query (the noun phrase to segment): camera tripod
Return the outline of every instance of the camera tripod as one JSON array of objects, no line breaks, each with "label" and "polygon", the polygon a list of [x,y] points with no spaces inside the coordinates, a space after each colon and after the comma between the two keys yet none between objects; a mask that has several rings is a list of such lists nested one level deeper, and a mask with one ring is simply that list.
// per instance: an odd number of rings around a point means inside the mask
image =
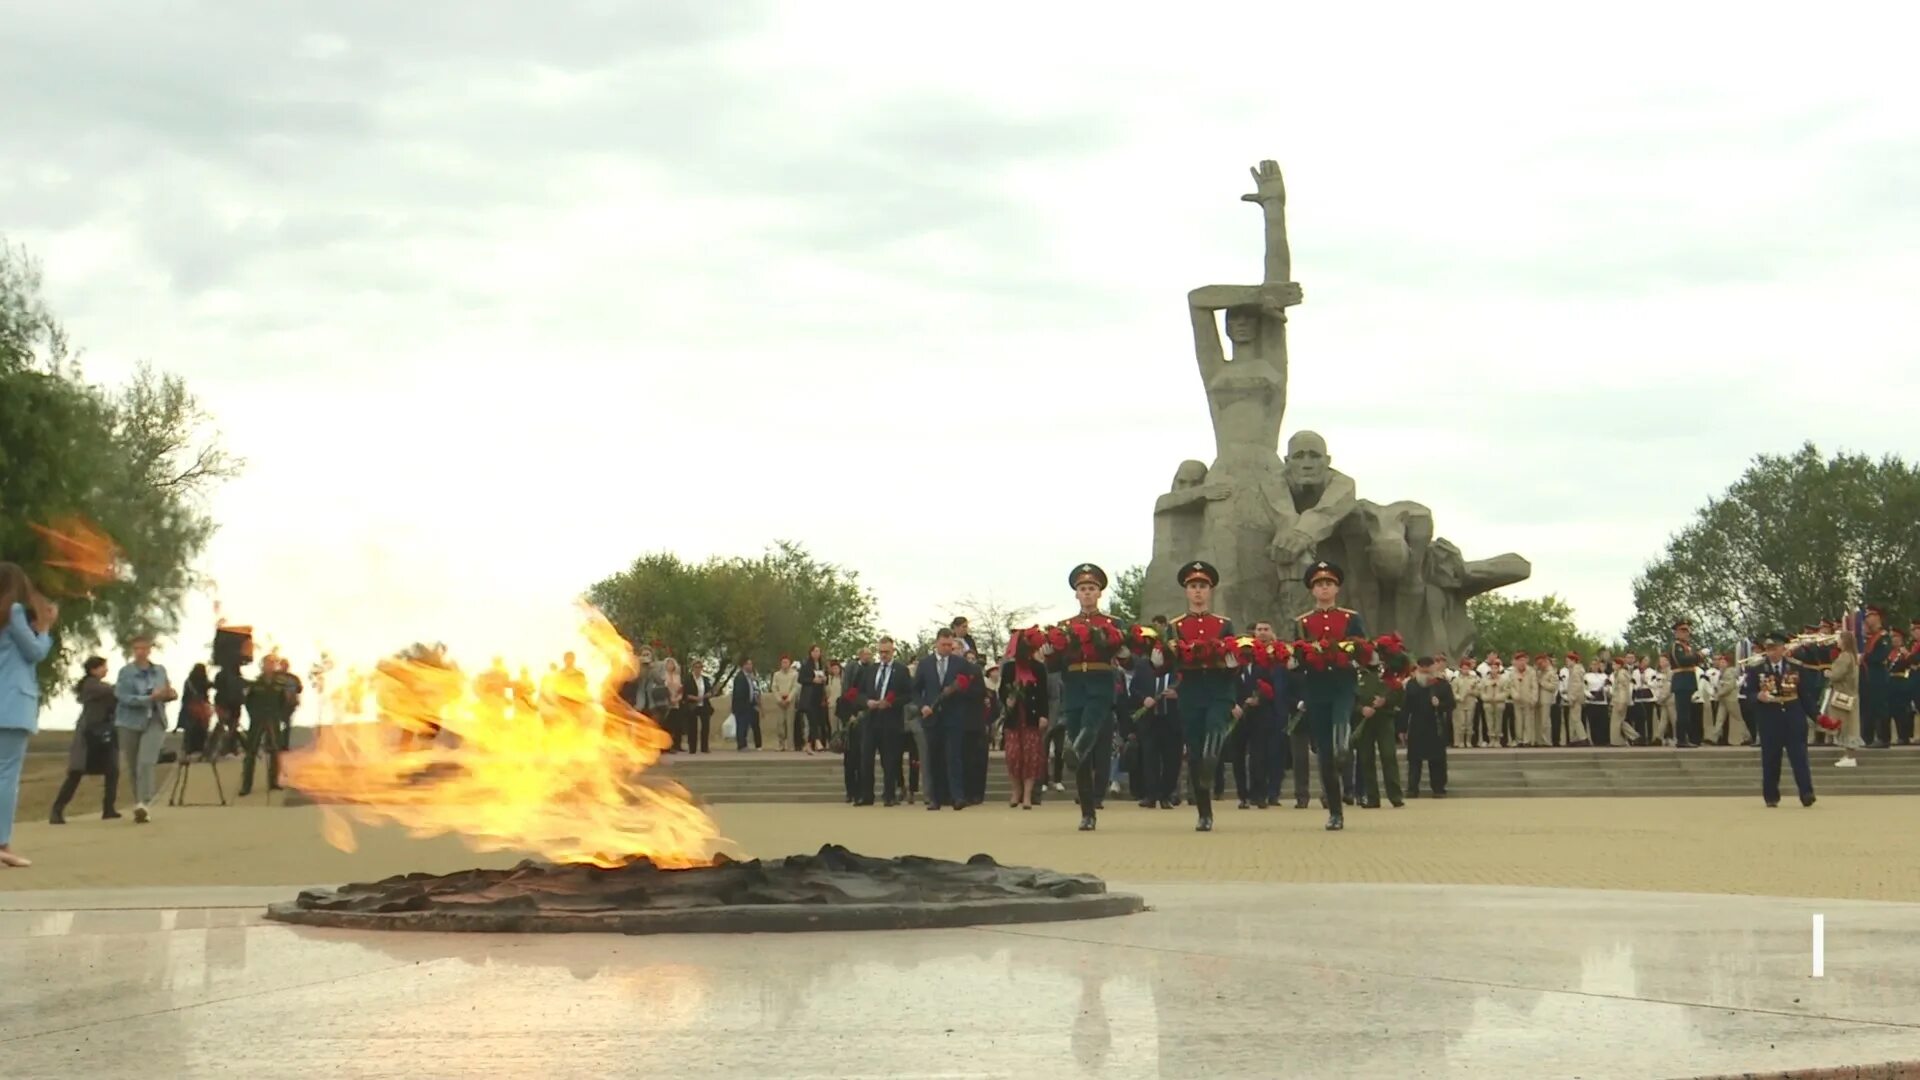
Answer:
[{"label": "camera tripod", "polygon": [[206,741],[198,754],[189,754],[183,749],[175,765],[167,806],[187,806],[188,784],[192,766],[197,762],[204,765],[213,776],[220,807],[228,804],[218,766],[218,751],[234,722],[218,716],[215,723],[208,731]]}]

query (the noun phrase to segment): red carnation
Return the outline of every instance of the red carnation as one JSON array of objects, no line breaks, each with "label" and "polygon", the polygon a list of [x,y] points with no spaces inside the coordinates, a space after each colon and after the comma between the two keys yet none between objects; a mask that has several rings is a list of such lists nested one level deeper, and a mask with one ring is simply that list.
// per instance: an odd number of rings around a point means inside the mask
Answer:
[{"label": "red carnation", "polygon": [[1257,691],[1261,698],[1269,701],[1274,700],[1275,696],[1274,688],[1270,682],[1266,680],[1257,680],[1256,685]]},{"label": "red carnation", "polygon": [[956,691],[964,691],[970,687],[972,681],[970,676],[966,674],[961,674],[956,677],[953,685]]},{"label": "red carnation", "polygon": [[852,703],[858,700],[858,687],[849,687],[843,695],[842,700],[848,703]]}]

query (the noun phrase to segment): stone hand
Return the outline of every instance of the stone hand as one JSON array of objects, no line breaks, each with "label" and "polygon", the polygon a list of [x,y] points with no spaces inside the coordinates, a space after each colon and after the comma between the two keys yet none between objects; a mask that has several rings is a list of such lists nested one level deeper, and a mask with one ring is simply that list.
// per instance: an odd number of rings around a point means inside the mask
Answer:
[{"label": "stone hand", "polygon": [[1286,308],[1303,302],[1303,289],[1297,281],[1261,286],[1261,308],[1269,315],[1283,315]]},{"label": "stone hand", "polygon": [[1276,203],[1284,206],[1285,198],[1285,189],[1279,166],[1276,161],[1266,160],[1249,169],[1256,188],[1256,192],[1242,196],[1243,201],[1262,203]]},{"label": "stone hand", "polygon": [[1301,563],[1313,547],[1313,539],[1301,529],[1291,528],[1278,535],[1270,546],[1269,554],[1281,567],[1292,568]]}]

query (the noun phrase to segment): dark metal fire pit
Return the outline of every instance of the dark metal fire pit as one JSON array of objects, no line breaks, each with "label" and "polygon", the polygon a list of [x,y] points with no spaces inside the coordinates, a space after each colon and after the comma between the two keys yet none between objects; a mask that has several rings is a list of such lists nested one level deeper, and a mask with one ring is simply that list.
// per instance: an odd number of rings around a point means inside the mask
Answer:
[{"label": "dark metal fire pit", "polygon": [[772,862],[721,860],[709,868],[663,870],[643,860],[615,869],[525,861],[510,870],[473,870],[446,875],[408,874],[373,883],[303,891],[294,902],[270,905],[266,916],[284,922],[344,928],[425,931],[526,932],[709,933],[897,929],[1072,920],[1136,913],[1146,908],[1140,896],[1108,892],[1101,878],[1002,865],[982,854],[963,863],[915,856],[885,859],[862,856],[830,844],[812,856],[792,856]]}]

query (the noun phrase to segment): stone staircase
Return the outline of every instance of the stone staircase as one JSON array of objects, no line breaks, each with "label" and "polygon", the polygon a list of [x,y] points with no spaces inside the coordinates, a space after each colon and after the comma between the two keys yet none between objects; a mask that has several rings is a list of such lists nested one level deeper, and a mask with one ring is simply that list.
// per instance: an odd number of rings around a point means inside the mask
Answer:
[{"label": "stone staircase", "polygon": [[[1740,796],[1758,795],[1761,754],[1757,748],[1705,748],[1686,750],[1664,748],[1578,749],[1450,751],[1449,795],[1456,797]],[[663,759],[657,771],[682,783],[705,803],[837,803],[843,800],[840,758],[768,751],[737,752],[730,748],[707,755],[672,755]],[[1818,794],[1920,794],[1920,747],[1860,752],[1858,768],[1835,768],[1836,751],[1818,746],[1810,751]],[[1006,801],[1010,788],[1003,763],[996,753],[989,764],[987,802]],[[1790,800],[1794,787],[1783,760],[1783,786]],[[1404,783],[1404,752],[1399,759]]]}]

